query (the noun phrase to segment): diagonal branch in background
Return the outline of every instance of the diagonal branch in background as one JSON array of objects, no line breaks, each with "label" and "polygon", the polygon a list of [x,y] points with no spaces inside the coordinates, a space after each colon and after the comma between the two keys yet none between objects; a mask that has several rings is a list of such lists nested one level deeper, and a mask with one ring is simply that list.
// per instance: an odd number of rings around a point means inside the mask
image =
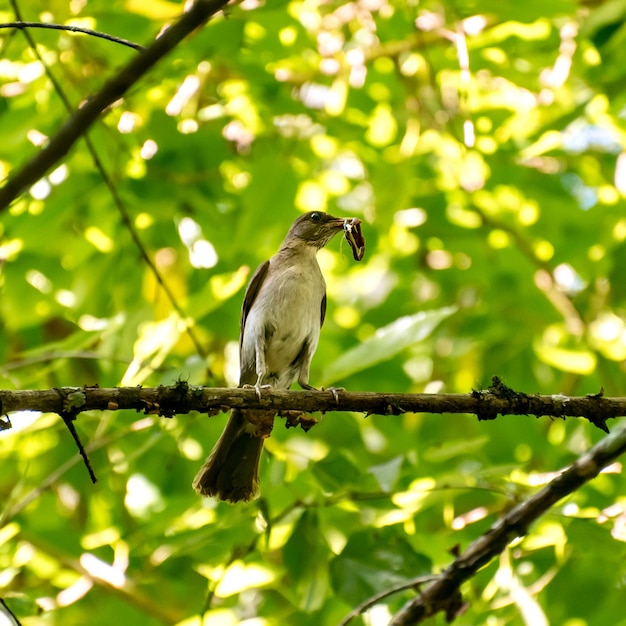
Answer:
[{"label": "diagonal branch in background", "polygon": [[0,191],[0,212],[7,209],[14,200],[43,176],[66,155],[74,144],[98,118],[106,108],[124,95],[139,79],[188,35],[226,5],[229,0],[196,0],[188,11],[180,19],[167,29],[143,52],[132,58],[130,62],[104,85],[101,90],[91,97],[79,108],[73,114],[64,125],[36,155],[20,169],[11,174]]},{"label": "diagonal branch in background", "polygon": [[[130,235],[142,258],[160,286],[184,325],[185,330],[192,342],[199,356],[205,361],[207,355],[191,324],[187,321],[188,317],[181,306],[144,246],[132,221],[129,213],[101,160],[94,144],[91,140],[86,130],[83,138],[96,168],[109,191],[122,219],[123,223]],[[43,67],[57,94],[68,112],[72,112],[73,108],[60,84],[40,53],[36,44],[29,31],[24,30],[24,35],[34,54]],[[19,24],[24,24],[17,0],[10,1]],[[207,376],[211,379],[213,375],[207,367]]]},{"label": "diagonal branch in background", "polygon": [[493,524],[489,530],[469,545],[464,552],[414,599],[408,602],[391,620],[390,626],[407,626],[421,623],[426,619],[441,611],[446,613],[448,621],[452,621],[464,605],[459,591],[461,584],[473,576],[492,559],[501,553],[512,540],[527,534],[529,526],[561,499],[570,494],[595,477],[606,467],[626,452],[626,428],[622,428],[599,442],[544,488],[515,507]]},{"label": "diagonal branch in background", "polygon": [[493,420],[499,415],[527,415],[561,417],[582,417],[606,431],[606,420],[626,414],[626,398],[608,398],[600,394],[578,397],[568,397],[560,395],[531,395],[509,391],[504,395],[496,388],[464,394],[416,394],[357,392],[348,392],[339,390],[315,391],[264,390],[258,399],[255,389],[239,388],[215,388],[190,385],[182,380],[173,385],[153,388],[129,387],[104,388],[94,387],[67,387],[45,390],[0,390],[0,409],[3,414],[18,411],[41,411],[61,414],[65,409],[62,398],[71,392],[76,414],[90,410],[113,410],[130,409],[167,417],[194,411],[211,414],[235,408],[246,409],[267,409],[279,412],[351,411],[382,415],[400,415],[406,412],[449,413],[476,414],[480,420]]}]

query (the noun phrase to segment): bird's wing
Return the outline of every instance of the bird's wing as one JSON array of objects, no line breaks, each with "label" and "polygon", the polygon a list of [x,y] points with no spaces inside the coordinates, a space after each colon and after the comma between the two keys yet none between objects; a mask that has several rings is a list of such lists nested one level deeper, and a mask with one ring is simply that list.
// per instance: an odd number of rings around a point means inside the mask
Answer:
[{"label": "bird's wing", "polygon": [[321,304],[321,311],[320,328],[322,327],[325,319],[326,310],[327,302],[327,298],[326,293],[324,293]]},{"label": "bird's wing", "polygon": [[256,299],[267,276],[269,265],[269,260],[258,266],[254,273],[246,290],[242,307],[240,323],[240,335],[239,339],[240,361],[240,385],[245,384],[253,384],[256,380],[255,363],[245,363],[242,351],[245,325],[249,314]]},{"label": "bird's wing", "polygon": [[246,290],[242,307],[240,323],[240,339],[239,337],[240,351],[242,344],[244,331],[246,320],[267,275],[269,267],[269,260],[259,265],[254,273]]}]

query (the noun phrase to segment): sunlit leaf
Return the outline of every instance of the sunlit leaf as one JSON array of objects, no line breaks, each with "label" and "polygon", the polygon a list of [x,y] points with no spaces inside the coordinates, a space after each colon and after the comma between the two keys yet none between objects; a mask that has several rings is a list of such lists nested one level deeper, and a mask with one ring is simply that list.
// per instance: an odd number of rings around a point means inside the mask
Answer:
[{"label": "sunlit leaf", "polygon": [[577,350],[562,348],[542,343],[537,343],[535,347],[538,357],[546,363],[563,371],[570,372],[582,375],[588,375],[592,373],[596,367],[597,357],[591,350]]},{"label": "sunlit leaf", "polygon": [[430,311],[424,311],[398,319],[384,327],[378,329],[374,335],[355,347],[345,352],[325,368],[322,377],[326,384],[345,378],[371,366],[389,359],[418,342],[425,340],[441,322],[456,312],[456,307],[445,307],[441,309]]},{"label": "sunlit leaf", "polygon": [[227,597],[241,592],[248,589],[256,588],[270,584],[275,579],[275,575],[270,568],[255,564],[245,565],[240,561],[236,561],[230,565],[221,579],[216,589],[216,595],[223,597]]}]

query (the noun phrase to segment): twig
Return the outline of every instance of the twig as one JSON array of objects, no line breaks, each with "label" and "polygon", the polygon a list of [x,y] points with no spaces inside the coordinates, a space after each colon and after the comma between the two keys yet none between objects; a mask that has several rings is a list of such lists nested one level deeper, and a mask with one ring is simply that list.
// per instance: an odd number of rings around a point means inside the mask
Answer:
[{"label": "twig", "polygon": [[626,452],[626,428],[622,428],[601,441],[580,457],[567,469],[540,491],[516,506],[492,525],[490,529],[477,539],[417,597],[407,603],[392,619],[389,626],[407,626],[417,624],[441,611],[445,612],[450,622],[462,606],[460,595],[460,586],[493,558],[500,554],[513,539],[526,535],[530,525],[561,499],[577,490],[584,484],[594,478],[606,467]]},{"label": "twig", "polygon": [[79,412],[82,410],[83,398],[80,388],[68,387],[63,388],[58,388],[54,389],[58,394],[62,407],[58,412],[72,436],[89,474],[93,484],[96,484],[97,480],[86,451],[75,428],[74,421]]},{"label": "twig", "polygon": [[420,585],[430,582],[437,577],[431,575],[427,575],[414,578],[410,580],[392,587],[379,593],[374,595],[353,609],[337,626],[347,626],[348,623],[382,600],[391,595],[410,589],[419,588]]},{"label": "twig", "polygon": [[6,612],[14,622],[15,626],[21,626],[21,623],[17,617],[9,607],[3,598],[0,598],[0,603]]},{"label": "twig", "polygon": [[[199,356],[206,362],[207,353],[188,320],[188,316],[179,303],[169,285],[165,280],[147,251],[135,227],[127,209],[112,181],[105,170],[90,140],[85,136],[90,151],[101,176],[106,185],[121,216],[124,225],[129,233],[143,260],[161,288],[177,314],[184,325],[185,331],[191,340]],[[207,367],[207,377],[212,380],[213,374]]]},{"label": "twig", "polygon": [[196,0],[188,11],[180,19],[167,29],[145,50],[132,58],[128,64],[118,72],[93,96],[74,112],[63,126],[35,156],[21,168],[13,172],[0,190],[0,212],[7,209],[14,200],[43,176],[67,154],[75,143],[110,105],[119,99],[148,71],[187,36],[225,6],[229,0]]},{"label": "twig", "polygon": [[62,419],[70,432],[86,467],[93,485],[97,482],[97,478],[90,462],[89,458],[77,432],[73,422],[73,419],[66,414],[61,414]]},{"label": "twig", "polygon": [[137,43],[102,32],[76,26],[36,22],[25,22],[20,20],[16,22],[0,23],[0,29],[12,28],[21,30],[29,28],[34,28],[56,30],[66,31],[83,34],[103,39],[141,51],[145,50],[145,47]]}]

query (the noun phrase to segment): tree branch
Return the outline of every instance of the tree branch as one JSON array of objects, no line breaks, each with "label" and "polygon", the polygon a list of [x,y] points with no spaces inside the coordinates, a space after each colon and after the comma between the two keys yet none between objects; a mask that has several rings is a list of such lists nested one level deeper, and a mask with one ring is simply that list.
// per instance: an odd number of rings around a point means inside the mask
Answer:
[{"label": "tree branch", "polygon": [[71,387],[43,390],[0,390],[0,414],[27,410],[62,413],[71,405],[74,414],[89,410],[111,410],[130,409],[168,417],[192,411],[213,414],[233,408],[273,410],[277,412],[354,411],[382,415],[397,415],[407,412],[452,413],[476,414],[480,420],[494,419],[499,415],[510,414],[561,417],[583,417],[607,432],[606,419],[626,415],[626,397],[609,398],[599,394],[586,396],[530,395],[508,390],[507,394],[494,385],[487,390],[463,394],[413,394],[368,392],[263,390],[259,400],[254,389],[240,388],[215,388],[191,385],[179,380],[175,385],[152,388],[131,387],[125,388]]},{"label": "tree branch", "polygon": [[0,191],[0,212],[7,209],[11,203],[38,180],[67,154],[74,144],[98,118],[106,108],[124,95],[140,78],[188,35],[226,5],[229,0],[196,0],[188,11],[181,18],[165,31],[148,47],[140,54],[132,58],[130,62],[105,84],[99,92],[87,99],[85,103],[73,113],[64,125],[32,159],[8,178]]},{"label": "tree branch", "polygon": [[493,558],[500,554],[513,539],[527,534],[529,526],[562,498],[574,492],[587,482],[594,478],[606,467],[626,451],[626,428],[622,428],[598,443],[544,488],[514,508],[494,523],[491,528],[477,539],[417,597],[407,603],[392,619],[389,626],[407,626],[417,624],[441,611],[445,612],[449,622],[457,615],[463,604],[460,592],[460,586]]},{"label": "tree branch", "polygon": [[0,29],[14,28],[20,30],[30,28],[34,28],[65,31],[83,34],[103,39],[115,43],[129,47],[139,51],[145,50],[145,47],[128,40],[121,38],[102,32],[76,26],[48,23],[16,21],[18,22],[0,23]]}]

